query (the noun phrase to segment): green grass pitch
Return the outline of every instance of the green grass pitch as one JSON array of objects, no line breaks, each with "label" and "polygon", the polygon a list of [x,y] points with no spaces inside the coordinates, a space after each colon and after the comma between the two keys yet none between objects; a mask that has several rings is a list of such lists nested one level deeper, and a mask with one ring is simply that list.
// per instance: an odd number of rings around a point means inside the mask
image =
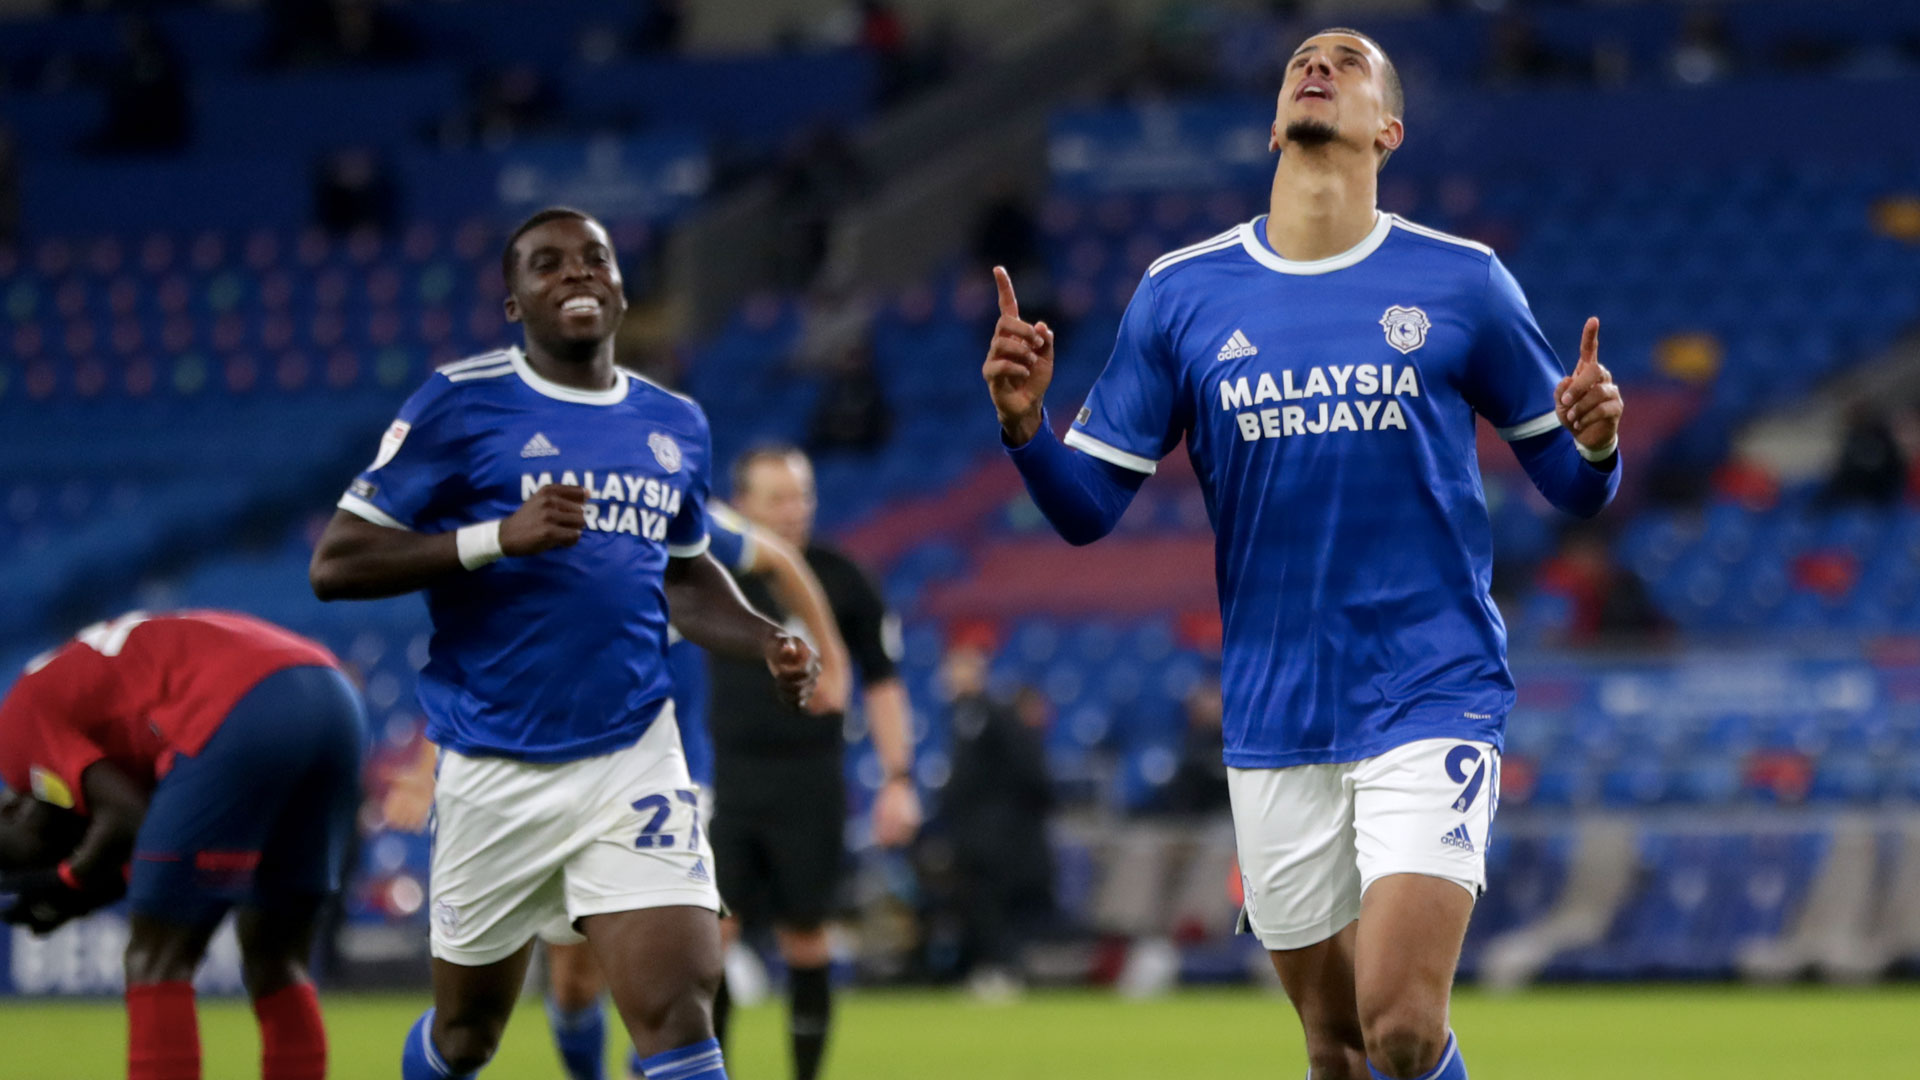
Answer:
[{"label": "green grass pitch", "polygon": [[[1679,1080],[1911,1075],[1920,1056],[1920,988],[1856,989],[1627,988],[1545,989],[1506,998],[1463,992],[1454,1017],[1475,1080]],[[1011,1005],[985,1005],[952,993],[867,991],[843,996],[827,1072],[833,1080],[1079,1080],[1162,1080],[1167,1077],[1296,1077],[1305,1072],[1298,1031],[1284,1001],[1255,991],[1194,992],[1136,1003],[1093,992],[1042,992]],[[114,1003],[28,1003],[0,998],[0,1080],[110,1080],[123,1075],[124,1020]],[[397,1076],[398,1041],[424,1003],[424,996],[333,996],[325,1001],[333,1047],[331,1076],[344,1080],[385,1080]],[[257,1078],[257,1043],[250,1013],[238,1002],[216,1001],[201,1009],[207,1080]],[[728,1062],[735,1080],[786,1080],[782,1010],[769,1005],[741,1011]],[[494,1080],[561,1080],[537,1001],[521,1006],[487,1077]]]}]

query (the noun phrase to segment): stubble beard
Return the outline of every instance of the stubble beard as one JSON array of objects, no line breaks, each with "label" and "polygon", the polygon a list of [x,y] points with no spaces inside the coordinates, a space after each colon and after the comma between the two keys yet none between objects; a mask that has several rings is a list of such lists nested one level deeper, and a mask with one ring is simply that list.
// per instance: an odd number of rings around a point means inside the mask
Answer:
[{"label": "stubble beard", "polygon": [[1325,147],[1339,140],[1340,134],[1337,128],[1329,122],[1319,120],[1302,119],[1289,122],[1284,132],[1284,142],[1310,149]]}]

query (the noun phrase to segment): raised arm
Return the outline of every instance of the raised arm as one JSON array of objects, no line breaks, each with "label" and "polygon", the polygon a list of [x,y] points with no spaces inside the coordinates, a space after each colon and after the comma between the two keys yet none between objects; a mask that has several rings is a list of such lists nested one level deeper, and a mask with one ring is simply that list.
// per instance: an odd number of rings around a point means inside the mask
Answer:
[{"label": "raised arm", "polygon": [[1044,407],[1044,396],[1053,374],[1054,334],[1044,323],[1030,324],[1021,319],[1010,277],[1003,267],[994,270],[1001,312],[982,372],[999,418],[1002,438],[1037,507],[1063,538],[1075,545],[1089,544],[1111,532],[1146,477],[1144,473],[1111,464],[1068,449],[1052,433]]},{"label": "raised arm", "polygon": [[821,666],[817,684],[808,708],[817,713],[842,712],[847,706],[852,688],[849,653],[821,584],[797,551],[767,530],[750,526],[752,541],[752,561],[748,571],[768,574],[768,584],[780,606],[800,619],[818,652]]},{"label": "raised arm", "polygon": [[708,553],[688,558],[671,558],[664,579],[674,625],[686,639],[713,652],[738,659],[764,659],[774,676],[782,700],[793,707],[804,707],[812,694],[820,663],[805,643],[754,609],[741,593],[730,574]]},{"label": "raised arm", "polygon": [[1625,403],[1609,372],[1598,360],[1599,319],[1590,318],[1583,329],[1580,356],[1573,372],[1559,381],[1554,390],[1554,414],[1561,426],[1539,435],[1513,440],[1510,447],[1538,490],[1559,510],[1586,519],[1599,513],[1617,493],[1621,476],[1618,431]]},{"label": "raised arm", "polygon": [[476,569],[502,557],[524,557],[577,543],[585,526],[586,489],[568,485],[547,485],[539,489],[509,517],[441,533],[420,533],[373,523],[347,510],[337,510],[319,540],[308,572],[313,593],[322,601],[392,597],[425,588],[441,577],[467,569]]}]

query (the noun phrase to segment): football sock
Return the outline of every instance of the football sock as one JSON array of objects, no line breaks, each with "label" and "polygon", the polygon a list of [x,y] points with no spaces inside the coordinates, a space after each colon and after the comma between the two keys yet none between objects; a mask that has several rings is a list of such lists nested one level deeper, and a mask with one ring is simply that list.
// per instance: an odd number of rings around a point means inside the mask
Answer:
[{"label": "football sock", "polygon": [[644,1077],[643,1061],[640,1056],[638,1050],[630,1047],[628,1051],[628,1078],[635,1078]]},{"label": "football sock", "polygon": [[711,1038],[701,1042],[669,1051],[641,1060],[638,1064],[646,1080],[727,1080],[723,1057],[719,1041]]},{"label": "football sock", "polygon": [[195,1007],[195,992],[190,982],[179,981],[129,986],[126,991],[129,1025],[128,1080],[201,1080],[201,1052]]},{"label": "football sock", "polygon": [[606,1033],[604,1010],[598,999],[576,1010],[566,1011],[550,995],[547,1000],[547,1012],[555,1044],[561,1056],[568,1080],[604,1080]]},{"label": "football sock", "polygon": [[[1421,1076],[1416,1080],[1468,1080],[1468,1073],[1454,1033],[1450,1031],[1439,1062],[1434,1068]],[[1393,1080],[1372,1066],[1369,1062],[1369,1071],[1376,1080]]]},{"label": "football sock", "polygon": [[712,1012],[714,1032],[717,1040],[724,1046],[731,1009],[731,998],[728,982],[723,976],[716,994]]},{"label": "football sock", "polygon": [[815,1080],[820,1070],[831,1020],[831,983],[829,966],[813,968],[791,968],[788,973],[790,1001],[789,1029],[792,1047],[795,1080]]},{"label": "football sock", "polygon": [[261,1035],[263,1080],[325,1080],[327,1059],[327,1042],[316,989],[311,983],[301,982],[286,987],[254,1002],[254,1009]]},{"label": "football sock", "polygon": [[430,1008],[418,1019],[408,1035],[403,1050],[401,1065],[402,1080],[471,1080],[477,1073],[454,1073],[442,1058],[432,1041],[432,1027],[436,1010]]}]

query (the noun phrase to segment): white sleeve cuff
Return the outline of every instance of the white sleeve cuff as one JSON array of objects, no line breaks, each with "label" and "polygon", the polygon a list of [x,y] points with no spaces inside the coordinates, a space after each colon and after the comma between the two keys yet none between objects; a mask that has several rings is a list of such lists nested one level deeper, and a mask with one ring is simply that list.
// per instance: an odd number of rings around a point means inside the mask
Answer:
[{"label": "white sleeve cuff", "polygon": [[1503,440],[1511,442],[1533,437],[1550,432],[1561,425],[1556,413],[1551,411],[1510,427],[1497,427],[1496,432]]},{"label": "white sleeve cuff", "polygon": [[351,493],[345,493],[337,503],[337,507],[375,524],[390,528],[412,531],[409,527],[391,516],[369,501]]},{"label": "white sleeve cuff", "polygon": [[1069,430],[1063,440],[1064,444],[1103,461],[1147,475],[1153,475],[1157,470],[1157,461],[1125,451],[1089,436],[1078,428]]},{"label": "white sleeve cuff", "polygon": [[1617,435],[1604,446],[1598,449],[1591,449],[1575,440],[1576,449],[1585,460],[1591,463],[1603,462],[1616,453],[1618,448],[1618,440]]},{"label": "white sleeve cuff", "polygon": [[695,558],[707,553],[711,543],[711,536],[704,533],[697,542],[683,545],[668,544],[669,557],[682,559]]}]

